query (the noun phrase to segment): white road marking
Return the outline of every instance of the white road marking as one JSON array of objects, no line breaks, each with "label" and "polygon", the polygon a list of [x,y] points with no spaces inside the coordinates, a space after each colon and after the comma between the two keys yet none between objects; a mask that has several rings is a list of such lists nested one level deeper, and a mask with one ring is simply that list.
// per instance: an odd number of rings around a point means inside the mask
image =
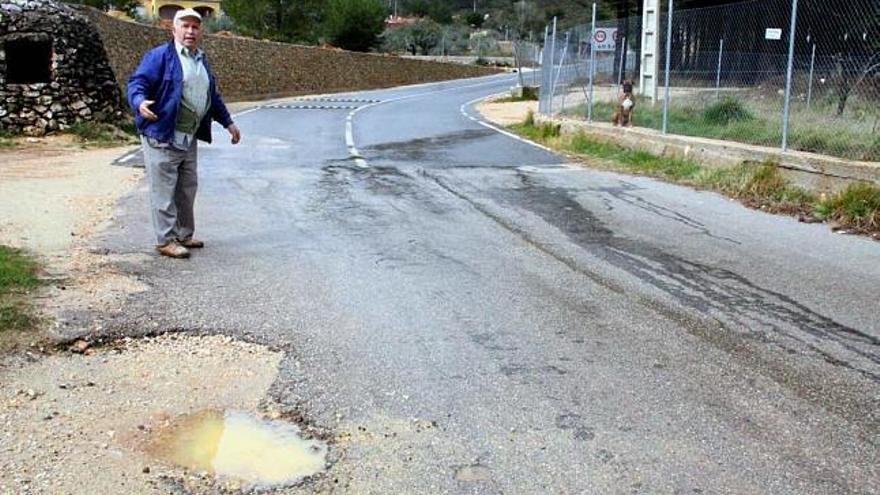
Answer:
[{"label": "white road marking", "polygon": [[461,105],[460,110],[461,114],[478,124],[493,130],[504,135],[519,141],[536,147],[548,152],[555,153],[552,149],[512,133],[471,115],[466,110],[467,107],[477,102],[503,94],[502,92],[497,94],[476,98]]},{"label": "white road marking", "polygon": [[[492,80],[494,81],[485,82],[445,89],[424,92],[380,101],[359,107],[349,113],[346,119],[345,139],[349,153],[359,167],[364,168],[368,167],[368,163],[356,148],[353,136],[353,120],[355,115],[360,111],[380,105],[419,97],[429,95],[469,88],[491,85],[495,85],[503,81]],[[440,83],[428,83],[431,84],[442,84]]]},{"label": "white road marking", "polygon": [[258,106],[232,114],[231,117],[237,117],[256,111],[260,109],[260,106]]}]

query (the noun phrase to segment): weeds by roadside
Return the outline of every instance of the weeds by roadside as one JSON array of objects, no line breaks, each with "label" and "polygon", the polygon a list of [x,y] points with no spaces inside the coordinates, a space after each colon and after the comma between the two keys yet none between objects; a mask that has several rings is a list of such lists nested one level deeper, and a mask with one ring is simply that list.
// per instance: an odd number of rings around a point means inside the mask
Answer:
[{"label": "weeds by roadside", "polygon": [[0,333],[3,337],[0,343],[0,350],[5,350],[9,347],[5,334],[10,331],[25,332],[34,328],[38,322],[27,296],[34,289],[40,285],[41,281],[37,276],[38,264],[31,258],[21,251],[4,246],[0,246]]},{"label": "weeds by roadside", "polygon": [[[580,133],[572,135],[561,135],[559,125],[548,123],[536,124],[530,111],[523,124],[511,126],[512,130],[525,137],[559,151],[578,156],[586,156],[598,160],[604,167],[614,170],[651,176],[678,183],[715,191],[739,200],[748,206],[771,212],[799,215],[803,218],[832,222],[839,228],[872,235],[876,239],[880,239],[880,188],[871,184],[863,183],[854,184],[836,194],[819,196],[802,188],[790,184],[774,163],[756,164],[744,163],[732,168],[709,168],[687,159],[655,155],[646,151],[634,150]],[[733,107],[726,115],[720,115],[719,119],[743,118],[742,115],[730,117],[739,111]]]},{"label": "weeds by roadside", "polygon": [[11,148],[16,146],[16,142],[10,138],[12,137],[6,132],[0,129],[0,149],[5,148]]},{"label": "weeds by roadside", "polygon": [[130,144],[137,144],[136,132],[132,123],[125,123],[118,126],[110,124],[87,121],[83,121],[70,126],[67,132],[76,136],[82,144],[87,146],[108,147]]},{"label": "weeds by roadside", "polygon": [[[79,145],[86,148],[95,147],[99,148],[139,144],[137,132],[132,121],[128,121],[117,124],[102,123],[89,121],[82,121],[74,124],[60,133],[74,136]],[[23,136],[16,136],[0,130],[0,150],[16,148],[27,145],[35,139]]]},{"label": "weeds by roadside", "polygon": [[533,93],[529,94],[525,93],[520,96],[508,96],[495,99],[491,100],[491,103],[509,103],[520,102],[537,101],[538,99],[537,94]]},{"label": "weeds by roadside", "polygon": [[814,213],[816,217],[825,220],[829,220],[843,226],[851,226],[858,230],[880,232],[880,188],[863,183],[858,183],[850,186],[838,194],[823,199],[816,206]]},{"label": "weeds by roadside", "polygon": [[[781,129],[779,120],[753,111],[746,102],[737,98],[728,97],[703,107],[698,104],[671,106],[669,110],[669,132],[673,134],[728,140],[759,145],[778,146],[781,141]],[[880,161],[880,137],[871,133],[869,126],[854,127],[841,124],[818,123],[802,117],[792,126],[788,141],[792,149],[825,154],[853,160]],[[662,105],[640,104],[635,112],[635,126],[647,128],[662,129]],[[617,105],[611,102],[598,102],[594,106],[593,119],[600,122],[610,122]],[[582,105],[565,112],[571,115],[585,115],[585,110]]]}]

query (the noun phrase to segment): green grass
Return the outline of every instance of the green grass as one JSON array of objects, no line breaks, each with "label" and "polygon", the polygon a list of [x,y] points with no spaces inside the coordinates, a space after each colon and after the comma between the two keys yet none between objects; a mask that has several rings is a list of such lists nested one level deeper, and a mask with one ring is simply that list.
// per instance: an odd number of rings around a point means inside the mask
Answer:
[{"label": "green grass", "polygon": [[[137,133],[132,119],[116,124],[112,124],[87,121],[78,122],[67,128],[64,132],[76,136],[79,142],[88,147],[111,147],[138,143]],[[0,130],[0,149],[17,147],[21,144],[12,138],[16,137],[3,130]]]},{"label": "green grass", "polygon": [[36,262],[19,250],[0,245],[0,296],[15,290],[22,289],[29,289],[39,285],[39,280],[36,275],[38,266]]},{"label": "green grass", "polygon": [[845,190],[824,199],[817,204],[815,211],[815,215],[820,218],[833,221],[841,225],[864,231],[880,231],[880,188],[866,183],[852,184]]},{"label": "green grass", "polygon": [[0,332],[11,330],[27,330],[36,325],[37,319],[25,297],[29,291],[39,286],[41,282],[37,276],[38,266],[36,262],[21,251],[4,246],[0,246]]},{"label": "green grass", "polygon": [[750,206],[772,212],[807,215],[834,222],[842,227],[866,233],[880,233],[880,187],[865,183],[855,184],[838,193],[827,196],[820,196],[789,183],[774,163],[745,163],[729,168],[709,168],[691,160],[675,157],[659,156],[645,151],[628,149],[615,143],[594,138],[583,133],[571,135],[560,135],[559,126],[546,123],[535,125],[534,116],[530,114],[524,123],[510,127],[514,132],[555,149],[575,155],[593,158],[592,165],[597,163],[614,170],[652,176],[673,182],[715,191],[737,199]]},{"label": "green grass", "polygon": [[11,139],[13,136],[9,134],[6,130],[0,128],[0,148],[11,148],[17,146],[17,143]]},{"label": "green grass", "polygon": [[106,147],[117,146],[136,143],[134,127],[133,124],[125,123],[119,126],[103,123],[88,121],[81,121],[70,126],[66,132],[75,135],[84,144],[99,147]]},{"label": "green grass", "polygon": [[512,96],[509,96],[500,98],[489,101],[491,103],[505,103],[520,102],[533,101],[537,101],[537,97],[523,96],[516,97]]},{"label": "green grass", "polygon": [[[763,113],[758,112],[759,104],[742,99],[727,97],[718,102],[702,107],[697,101],[690,104],[675,104],[670,107],[668,131],[674,134],[734,141],[773,147],[780,145],[782,137],[781,124],[781,113],[768,109]],[[845,119],[833,120],[818,109],[814,110],[800,109],[793,111],[789,139],[790,149],[836,156],[848,159],[868,161],[880,161],[880,137],[873,133],[869,125]],[[635,113],[635,126],[657,129],[662,129],[662,104],[652,105],[644,101],[639,101]],[[596,102],[593,111],[594,121],[610,122],[617,105],[611,102]],[[573,115],[584,115],[584,107],[576,107],[567,112]]]}]

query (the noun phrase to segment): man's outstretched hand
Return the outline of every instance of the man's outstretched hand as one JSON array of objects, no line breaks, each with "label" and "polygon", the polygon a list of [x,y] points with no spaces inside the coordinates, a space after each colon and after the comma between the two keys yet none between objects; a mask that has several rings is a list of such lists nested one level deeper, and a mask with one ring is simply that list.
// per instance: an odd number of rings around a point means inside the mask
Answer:
[{"label": "man's outstretched hand", "polygon": [[237,126],[234,123],[229,125],[226,129],[230,133],[231,137],[231,143],[234,145],[239,143],[241,138],[241,133]]},{"label": "man's outstretched hand", "polygon": [[151,100],[144,100],[139,106],[138,110],[141,116],[149,121],[154,122],[158,119],[157,115],[152,112],[149,108],[155,101]]}]

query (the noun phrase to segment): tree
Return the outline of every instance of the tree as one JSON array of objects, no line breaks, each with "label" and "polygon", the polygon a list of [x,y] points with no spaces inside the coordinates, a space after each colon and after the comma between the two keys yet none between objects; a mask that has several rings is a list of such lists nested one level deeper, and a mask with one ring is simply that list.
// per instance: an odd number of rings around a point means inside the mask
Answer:
[{"label": "tree", "polygon": [[379,41],[378,37],[384,27],[384,21],[386,12],[381,0],[329,0],[327,7],[324,29],[329,41],[336,46],[349,50],[360,51],[367,51],[376,46]]},{"label": "tree", "polygon": [[423,55],[429,55],[433,49],[439,45],[443,39],[444,33],[442,26],[435,22],[429,19],[421,19],[414,23],[414,24],[393,29],[386,31],[383,35],[383,49],[390,51],[407,51],[414,55],[421,53]]},{"label": "tree", "polygon": [[431,8],[431,3],[427,0],[407,0],[403,6],[406,13],[411,16],[424,17],[428,16]]},{"label": "tree", "polygon": [[320,25],[324,13],[322,0],[223,0],[222,9],[234,22],[237,32],[251,37],[271,39],[278,41],[293,41],[313,43],[317,42],[320,34]]},{"label": "tree", "polygon": [[440,24],[449,24],[453,22],[452,11],[450,7],[445,3],[433,2],[428,12],[428,16],[436,22]]},{"label": "tree", "polygon": [[412,40],[413,44],[419,49],[422,55],[428,55],[433,48],[439,44],[443,33],[439,24],[429,19],[421,19],[411,26]]},{"label": "tree", "polygon": [[530,31],[536,33],[542,31],[545,25],[545,20],[535,2],[533,1],[521,0],[514,4],[515,7],[516,19],[520,39],[525,39]]},{"label": "tree", "polygon": [[466,15],[465,20],[467,24],[476,28],[481,28],[485,19],[483,14],[478,12],[471,12]]},{"label": "tree", "polygon": [[405,11],[408,15],[420,17],[429,17],[436,22],[442,24],[447,24],[452,22],[452,11],[447,2],[434,0],[435,1],[425,0],[407,0],[403,5]]}]

